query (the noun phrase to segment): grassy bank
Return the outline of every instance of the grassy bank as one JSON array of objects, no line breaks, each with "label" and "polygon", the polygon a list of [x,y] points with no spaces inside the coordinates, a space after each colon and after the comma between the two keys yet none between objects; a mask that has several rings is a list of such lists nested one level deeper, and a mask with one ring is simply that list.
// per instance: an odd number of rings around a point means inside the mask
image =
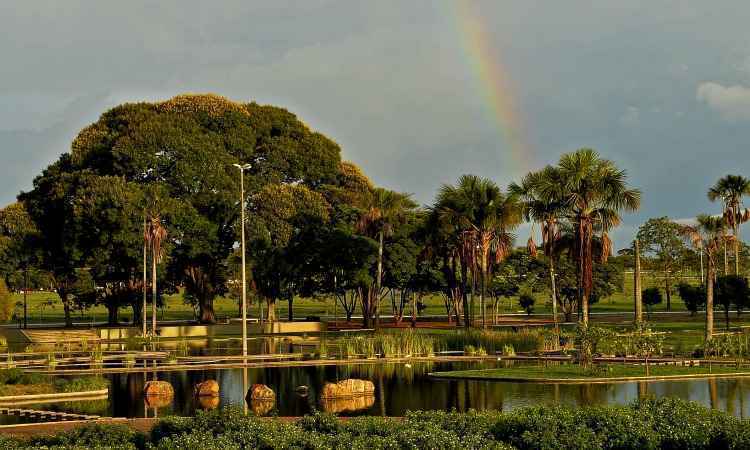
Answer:
[{"label": "grassy bank", "polygon": [[[40,323],[61,322],[63,318],[63,306],[57,294],[49,292],[35,292],[28,295],[28,312],[30,323],[36,324]],[[296,298],[293,304],[295,317],[318,316],[329,316],[337,312],[338,316],[343,317],[343,312],[340,306],[335,307],[332,298]],[[591,306],[591,312],[629,312],[633,310],[632,295],[632,275],[623,275],[624,281],[623,290]],[[159,310],[160,320],[190,320],[196,316],[192,306],[185,304],[180,294],[165,296],[165,306]],[[223,297],[217,297],[214,306],[218,317],[238,317],[238,299]],[[433,294],[422,297],[426,308],[422,311],[422,315],[439,315],[446,314],[442,295]],[[75,312],[74,320],[78,322],[105,321],[107,317],[107,310],[102,306],[95,306],[82,312]],[[549,296],[548,292],[539,292],[534,294],[536,298],[534,313],[545,314],[550,313]],[[518,304],[516,296],[500,300],[500,312],[505,314],[510,313],[525,313]],[[685,311],[684,305],[678,295],[674,294],[672,300],[672,311]],[[657,286],[660,282],[656,277],[644,276],[644,287]],[[287,302],[279,302],[277,306],[277,314],[282,318],[286,318]],[[120,316],[123,321],[129,320],[133,317],[130,308],[122,308]],[[391,303],[384,299],[381,310],[382,314],[392,314]],[[250,306],[249,316],[257,317],[260,308],[254,301]],[[665,311],[667,304],[663,303],[652,308],[654,312]],[[13,302],[22,303],[23,295],[13,294]],[[478,304],[474,311],[476,316],[481,315]],[[354,315],[362,314],[358,306]],[[18,306],[17,313],[22,313],[22,306]],[[492,316],[488,308],[488,319]]]},{"label": "grassy bank", "polygon": [[[519,380],[532,381],[555,380],[574,380],[603,381],[621,379],[631,377],[642,377],[647,376],[646,367],[641,365],[616,364],[600,365],[589,368],[584,368],[575,364],[551,364],[546,367],[535,365],[514,365],[509,367],[501,368],[454,371],[432,373],[433,376],[443,378],[493,380]],[[708,365],[694,367],[682,366],[663,366],[649,365],[648,370],[648,377],[675,377],[682,376],[691,377],[705,375],[718,375],[741,374],[750,375],[750,367],[740,368],[713,365],[709,367]]]},{"label": "grassy bank", "polygon": [[94,424],[55,436],[34,438],[28,441],[0,438],[5,448],[113,448],[117,449],[248,448],[279,449],[297,448],[322,449],[416,449],[429,448],[452,449],[481,448],[531,450],[536,449],[626,450],[633,449],[750,449],[750,422],[688,402],[668,399],[648,400],[628,406],[592,407],[539,406],[518,409],[508,413],[490,412],[414,412],[401,419],[373,417],[358,417],[341,422],[331,415],[317,414],[292,422],[245,417],[241,410],[229,409],[200,414],[194,418],[167,418],[159,422],[148,436],[137,433],[122,425],[109,426]]},{"label": "grassy bank", "polygon": [[0,396],[32,395],[41,394],[79,392],[105,389],[109,387],[109,383],[105,378],[99,377],[83,377],[71,378],[53,377],[35,373],[27,373],[17,369],[2,369],[0,372]]}]

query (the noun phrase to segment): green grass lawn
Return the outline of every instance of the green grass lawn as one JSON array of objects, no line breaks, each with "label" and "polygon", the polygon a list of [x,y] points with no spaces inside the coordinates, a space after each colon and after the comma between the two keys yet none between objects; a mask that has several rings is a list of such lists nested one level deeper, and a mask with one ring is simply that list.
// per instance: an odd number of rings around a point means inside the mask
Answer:
[{"label": "green grass lawn", "polygon": [[[609,378],[641,377],[646,376],[646,366],[634,365],[614,364],[598,366],[595,370],[585,369],[578,365],[572,364],[555,364],[547,367],[534,365],[519,365],[503,368],[454,371],[434,373],[431,375],[442,378],[478,379],[501,380],[532,380],[553,379],[570,380],[574,379],[601,380]],[[660,366],[650,365],[649,370],[649,376],[655,377],[668,376],[691,376],[711,374],[730,374],[743,373],[750,374],[750,368],[738,368],[713,365],[712,367],[704,366],[691,367],[681,366]]]},{"label": "green grass lawn", "polygon": [[[40,323],[61,322],[64,318],[62,303],[56,293],[44,292],[36,292],[28,295],[28,315],[30,323]],[[332,299],[320,299],[298,298],[294,300],[294,314],[296,318],[303,318],[307,316],[332,316],[336,310],[338,317],[343,317],[343,311],[339,304],[336,308]],[[609,312],[632,312],[632,278],[625,274],[623,290],[593,305],[590,310],[594,313]],[[191,320],[196,316],[192,307],[185,304],[180,294],[166,296],[165,306],[159,310],[159,320]],[[96,322],[105,321],[107,317],[106,309],[102,306],[96,306],[86,310],[74,312],[74,322]],[[222,297],[215,300],[215,310],[219,318],[239,316],[237,299]],[[426,308],[420,313],[424,315],[445,315],[445,310],[442,295],[430,295],[423,298]],[[541,292],[536,294],[535,314],[550,314],[549,293]],[[523,313],[515,298],[501,300],[499,310],[500,314]],[[675,329],[689,329],[692,325],[697,331],[702,325],[702,315],[698,315],[693,321],[674,324]],[[287,317],[287,302],[283,301],[276,304],[277,316],[283,319]],[[676,293],[672,299],[672,311],[685,311],[684,305]],[[382,304],[382,314],[392,314],[391,300],[386,297]],[[17,305],[16,314],[22,315],[22,295],[15,293],[13,298]],[[120,317],[123,322],[132,318],[131,308],[122,308]],[[660,281],[649,277],[644,277],[644,288],[656,285]],[[251,317],[257,317],[259,310],[257,303],[252,303],[249,313]],[[654,306],[653,311],[666,311],[666,303]],[[475,315],[480,316],[478,295],[475,299]],[[717,329],[721,326],[722,315],[717,312]],[[657,322],[665,319],[654,315],[651,320]],[[489,309],[491,300],[488,300],[488,318],[493,312]],[[733,326],[741,323],[733,316]],[[354,315],[361,314],[358,307]]]}]

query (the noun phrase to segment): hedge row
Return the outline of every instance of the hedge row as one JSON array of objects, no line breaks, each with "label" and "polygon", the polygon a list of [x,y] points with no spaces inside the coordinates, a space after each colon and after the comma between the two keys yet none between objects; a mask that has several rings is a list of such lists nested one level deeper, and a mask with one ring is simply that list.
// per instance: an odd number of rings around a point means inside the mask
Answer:
[{"label": "hedge row", "polygon": [[489,412],[413,412],[403,420],[374,417],[364,417],[341,421],[328,414],[316,414],[291,422],[262,419],[244,416],[241,410],[229,409],[200,414],[193,418],[165,418],[157,424],[149,437],[138,434],[123,426],[104,426],[95,424],[53,437],[38,438],[25,442],[5,438],[0,444],[6,449],[19,448],[100,448],[221,449],[255,448],[262,449],[300,448],[311,449],[422,449],[465,449],[469,448],[526,449],[750,449],[750,422],[693,403],[675,399],[650,399],[629,406],[589,407],[540,406],[519,409],[509,413]]}]

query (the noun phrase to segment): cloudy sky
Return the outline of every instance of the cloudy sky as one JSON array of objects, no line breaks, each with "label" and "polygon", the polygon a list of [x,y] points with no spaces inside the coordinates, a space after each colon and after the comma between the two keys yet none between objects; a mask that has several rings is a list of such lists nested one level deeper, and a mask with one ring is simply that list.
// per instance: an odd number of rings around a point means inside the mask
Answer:
[{"label": "cloudy sky", "polygon": [[43,168],[68,149],[72,136],[106,109],[124,101],[164,99],[181,92],[213,92],[241,101],[254,100],[286,107],[342,145],[344,157],[359,164],[379,184],[411,193],[422,203],[430,202],[437,187],[467,172],[488,176],[504,186],[531,169],[556,161],[562,152],[591,146],[629,171],[632,183],[644,191],[642,210],[627,216],[615,238],[622,246],[640,223],[651,216],[689,217],[719,208],[707,202],[705,192],[717,177],[727,173],[750,174],[750,3],[738,0],[556,1],[389,1],[325,0],[149,1],[5,0],[0,3],[0,204],[11,202]]}]

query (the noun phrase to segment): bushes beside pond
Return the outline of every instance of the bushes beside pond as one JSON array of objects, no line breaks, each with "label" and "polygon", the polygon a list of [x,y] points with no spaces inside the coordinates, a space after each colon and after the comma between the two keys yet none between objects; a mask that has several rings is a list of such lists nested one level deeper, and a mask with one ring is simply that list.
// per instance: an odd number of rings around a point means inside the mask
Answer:
[{"label": "bushes beside pond", "polygon": [[42,446],[90,448],[148,448],[169,449],[198,448],[308,448],[313,449],[342,448],[353,449],[386,448],[430,448],[453,449],[476,448],[517,449],[638,449],[750,449],[750,422],[682,400],[665,398],[645,401],[628,406],[596,407],[541,406],[518,409],[508,413],[492,412],[413,412],[403,419],[360,417],[340,422],[333,416],[325,414],[307,416],[295,422],[262,419],[245,416],[238,408],[198,414],[195,418],[166,418],[157,424],[148,438],[118,426],[91,425],[65,435],[37,438],[27,442],[5,439],[1,444],[8,448],[36,448]]}]

